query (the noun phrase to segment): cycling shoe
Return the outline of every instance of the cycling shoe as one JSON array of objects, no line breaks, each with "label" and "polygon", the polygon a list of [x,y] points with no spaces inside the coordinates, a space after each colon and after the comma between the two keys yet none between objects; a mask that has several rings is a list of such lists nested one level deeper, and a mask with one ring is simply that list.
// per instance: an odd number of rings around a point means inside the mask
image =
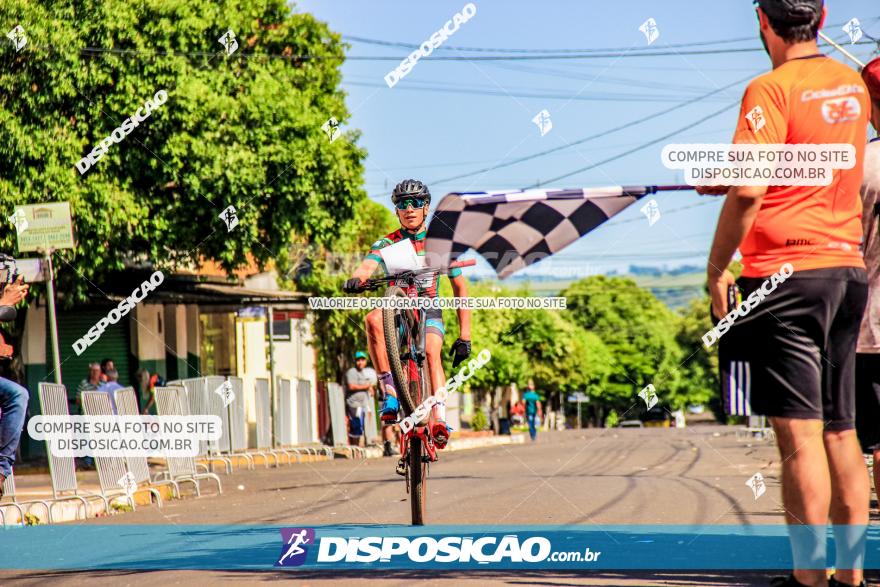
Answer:
[{"label": "cycling shoe", "polygon": [[442,449],[447,445],[452,429],[446,422],[440,421],[435,423],[432,429],[432,436],[435,444]]},{"label": "cycling shoe", "polygon": [[397,416],[400,406],[398,399],[394,396],[386,395],[382,403],[380,410],[381,418],[383,422],[394,422],[397,420]]}]

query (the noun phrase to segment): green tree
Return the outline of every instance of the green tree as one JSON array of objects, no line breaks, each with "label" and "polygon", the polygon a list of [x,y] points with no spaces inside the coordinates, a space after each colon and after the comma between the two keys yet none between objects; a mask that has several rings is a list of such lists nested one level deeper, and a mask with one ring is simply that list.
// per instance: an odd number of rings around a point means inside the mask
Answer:
[{"label": "green tree", "polygon": [[[147,261],[164,268],[217,259],[228,271],[247,262],[250,254],[261,266],[288,248],[294,232],[319,245],[335,241],[339,225],[353,217],[356,207],[365,200],[362,184],[364,150],[357,146],[358,132],[351,131],[332,143],[319,127],[332,116],[344,123],[349,117],[340,85],[344,48],[339,35],[307,13],[293,13],[286,0],[178,0],[132,3],[125,0],[49,0],[42,2],[11,0],[0,4],[1,22],[22,25],[29,43],[17,53],[7,41],[0,50],[0,211],[5,219],[14,204],[68,200],[75,218],[77,249],[60,253],[66,262],[57,262],[61,290],[82,296],[89,282],[131,263]],[[162,89],[169,98],[119,143],[110,145],[105,156],[82,176],[75,164]],[[235,206],[240,224],[229,232],[218,216],[228,205]],[[232,29],[240,46],[228,57],[217,38]],[[12,249],[13,233],[3,230],[0,246]]]},{"label": "green tree", "polygon": [[640,400],[636,395],[641,388],[650,383],[654,384],[661,399],[665,404],[677,409],[681,401],[681,374],[677,368],[683,358],[682,351],[675,338],[679,318],[648,291],[638,287],[632,280],[617,277],[593,276],[572,284],[559,295],[565,296],[573,319],[580,327],[598,336],[604,343],[613,359],[607,385],[595,395],[598,400],[622,413],[637,414],[635,404]]},{"label": "green tree", "polygon": [[[304,236],[294,236],[295,242],[288,251],[279,258],[279,273],[286,278],[283,283],[292,289],[304,291],[316,296],[343,296],[342,285],[362,261],[371,244],[384,235],[394,230],[398,224],[394,215],[380,204],[365,199],[356,210],[354,219],[341,226],[332,247],[308,242]],[[351,366],[353,353],[357,350],[366,350],[366,337],[364,326],[366,311],[336,310],[316,310],[313,314],[313,343],[317,349],[319,377],[339,382],[344,372]]]},{"label": "green tree", "polygon": [[536,310],[518,312],[521,328],[512,336],[518,336],[521,347],[528,360],[528,374],[545,394],[548,407],[562,405],[565,394],[575,391],[601,394],[611,374],[612,356],[600,337],[579,327],[565,311]]},{"label": "green tree", "polygon": [[687,358],[681,368],[684,389],[683,394],[691,405],[709,405],[718,418],[721,406],[719,401],[720,387],[718,376],[718,363],[717,346],[708,350],[703,346],[701,337],[713,326],[709,313],[710,300],[707,296],[701,299],[693,300],[689,306],[683,310],[679,329],[676,335],[677,340]]},{"label": "green tree", "polygon": [[[467,388],[473,393],[474,405],[479,407],[486,393],[492,392],[497,387],[503,387],[523,380],[527,373],[528,357],[523,351],[516,332],[518,326],[517,313],[512,310],[474,310],[471,314],[471,327],[473,356],[485,349],[491,352],[491,359],[483,368],[476,371],[466,383]],[[444,342],[444,369],[448,379],[453,376],[452,361],[449,351],[458,334],[457,323],[457,312],[453,310],[443,310],[443,316],[447,335]],[[514,295],[514,293],[493,283],[480,281],[469,283],[469,297],[489,297]],[[447,279],[441,279],[440,296],[451,296],[451,287]]]}]

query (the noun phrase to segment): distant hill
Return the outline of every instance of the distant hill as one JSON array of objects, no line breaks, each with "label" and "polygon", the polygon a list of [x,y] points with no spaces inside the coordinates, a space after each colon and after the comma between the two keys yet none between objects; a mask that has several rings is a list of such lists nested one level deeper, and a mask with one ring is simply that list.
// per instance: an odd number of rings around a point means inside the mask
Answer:
[{"label": "distant hill", "polygon": [[[705,271],[703,267],[687,265],[669,270],[653,267],[630,266],[628,273],[624,274],[609,271],[608,275],[630,278],[640,286],[651,291],[655,296],[674,311],[689,304],[691,300],[702,298],[705,294]],[[513,276],[504,282],[511,286],[527,284],[534,293],[541,296],[554,296],[579,279],[567,278],[563,279],[547,275],[531,275],[527,276]]]}]

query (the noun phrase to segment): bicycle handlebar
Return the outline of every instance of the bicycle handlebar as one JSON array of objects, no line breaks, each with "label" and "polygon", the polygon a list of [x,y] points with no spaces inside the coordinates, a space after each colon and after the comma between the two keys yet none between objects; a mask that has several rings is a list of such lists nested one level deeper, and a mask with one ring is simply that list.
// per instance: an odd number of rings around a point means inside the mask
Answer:
[{"label": "bicycle handlebar", "polygon": [[[440,267],[427,267],[418,269],[410,270],[384,276],[384,277],[368,279],[365,283],[364,290],[377,290],[381,285],[394,281],[404,281],[413,280],[419,276],[430,273],[438,273],[444,269]],[[449,264],[448,269],[467,267],[476,265],[476,259],[469,259],[471,260],[456,261]]]}]

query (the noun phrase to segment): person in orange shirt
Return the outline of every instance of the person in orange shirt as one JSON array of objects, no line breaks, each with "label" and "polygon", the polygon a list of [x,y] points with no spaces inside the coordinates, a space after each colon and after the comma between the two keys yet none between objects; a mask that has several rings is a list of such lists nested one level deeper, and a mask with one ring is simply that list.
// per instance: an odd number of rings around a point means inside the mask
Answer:
[{"label": "person in orange shirt", "polygon": [[[862,236],[860,190],[869,108],[867,92],[858,72],[819,53],[816,37],[826,15],[822,0],[758,0],[757,13],[761,37],[774,69],[752,81],[745,92],[734,138],[735,144],[852,144],[856,161],[851,169],[835,169],[829,186],[737,186],[729,188],[715,234],[707,268],[713,315],[718,319],[743,308],[726,336],[749,373],[748,395],[753,413],[768,415],[777,437],[782,463],[782,494],[794,558],[793,575],[775,579],[770,585],[787,586],[862,585],[865,530],[868,521],[869,481],[855,432],[855,354],[859,325],[867,296],[865,267],[859,248]],[[742,254],[743,272],[737,283],[744,301],[729,309],[728,290],[735,282],[727,268],[737,247]],[[827,580],[824,530],[830,517],[835,527],[837,573]],[[702,188],[699,193],[718,193],[714,188]]]}]

